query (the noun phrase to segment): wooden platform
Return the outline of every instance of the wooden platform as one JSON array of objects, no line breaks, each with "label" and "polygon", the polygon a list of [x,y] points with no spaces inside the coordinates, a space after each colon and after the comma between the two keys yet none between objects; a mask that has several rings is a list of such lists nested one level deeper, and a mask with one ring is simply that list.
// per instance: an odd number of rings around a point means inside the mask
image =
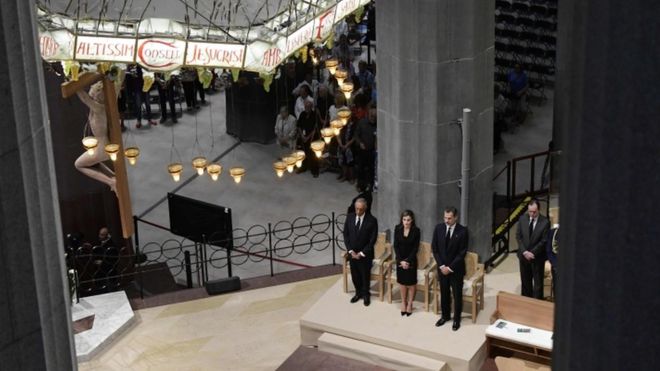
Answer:
[{"label": "wooden platform", "polygon": [[[328,347],[328,337],[337,345],[335,349],[342,348],[341,355],[384,367],[393,366],[385,361],[397,353],[396,359],[401,363],[394,369],[402,369],[420,367],[413,360],[427,359],[441,361],[435,364],[442,370],[455,371],[479,370],[486,357],[485,334],[486,324],[472,324],[465,313],[460,329],[456,332],[452,331],[450,322],[441,327],[434,326],[439,316],[418,309],[424,305],[417,303],[412,317],[400,317],[399,303],[388,304],[380,301],[372,295],[372,301],[370,307],[365,307],[361,301],[353,304],[349,302],[353,293],[343,293],[341,279],[320,298],[300,320],[301,334],[301,342],[303,346],[320,346],[321,350]],[[321,342],[318,338],[327,333],[341,338],[326,336]],[[365,344],[357,346],[355,341]]]}]

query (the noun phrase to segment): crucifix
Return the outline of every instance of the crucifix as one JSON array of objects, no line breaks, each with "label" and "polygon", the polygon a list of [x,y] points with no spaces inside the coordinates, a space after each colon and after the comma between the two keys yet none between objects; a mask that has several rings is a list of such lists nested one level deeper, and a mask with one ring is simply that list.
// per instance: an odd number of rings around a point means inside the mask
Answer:
[{"label": "crucifix", "polygon": [[[128,183],[118,108],[114,83],[104,74],[96,72],[85,72],[80,75],[77,81],[69,81],[62,84],[61,88],[62,96],[67,99],[76,93],[86,106],[90,107],[89,124],[93,133],[99,140],[95,155],[88,157],[84,154],[76,160],[75,166],[86,175],[108,185],[116,194],[118,202],[123,237],[128,240],[134,232],[133,216]],[[103,146],[109,143],[117,144],[119,148],[116,160],[112,162],[114,171],[110,170],[103,162],[108,159]],[[89,94],[85,91],[90,85]],[[104,173],[99,167],[106,170]]]}]

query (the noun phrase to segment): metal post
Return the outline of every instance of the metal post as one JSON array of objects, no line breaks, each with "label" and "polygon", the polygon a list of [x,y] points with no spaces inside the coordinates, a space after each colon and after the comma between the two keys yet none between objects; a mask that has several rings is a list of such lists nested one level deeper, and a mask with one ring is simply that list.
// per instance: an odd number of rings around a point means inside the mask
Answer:
[{"label": "metal post", "polygon": [[226,246],[227,257],[228,277],[232,277],[231,257],[231,252],[233,248],[233,239],[234,238],[230,239],[228,246]]},{"label": "metal post", "polygon": [[470,115],[471,111],[468,107],[463,109],[462,126],[462,164],[461,189],[460,212],[460,223],[464,226],[468,225],[469,192],[470,161]]},{"label": "metal post", "polygon": [[204,233],[202,236],[202,242],[201,246],[203,259],[205,267],[204,272],[204,283],[208,282],[209,280],[209,273],[208,264],[209,264],[207,255],[206,240]]},{"label": "metal post", "polygon": [[185,264],[186,278],[187,288],[192,288],[192,276],[191,265],[190,252],[188,251],[184,251],[184,258]]},{"label": "metal post", "polygon": [[530,192],[534,193],[534,188],[535,188],[534,184],[535,176],[535,157],[532,157],[531,160],[531,167],[530,186]]},{"label": "metal post", "polygon": [[[135,259],[137,260],[140,254],[139,243],[139,232],[138,223],[139,219],[137,216],[133,216],[134,224],[134,230],[135,252]],[[143,285],[143,281],[142,272],[139,266],[140,263],[135,264],[135,260],[134,263],[138,272],[138,283],[140,290],[140,299],[144,299]]]},{"label": "metal post", "polygon": [[331,224],[332,232],[332,258],[333,266],[337,265],[336,264],[336,240],[335,229],[336,225],[335,214],[333,210],[332,215],[332,226]]},{"label": "metal post", "polygon": [[272,228],[271,223],[268,223],[268,228],[269,248],[269,253],[270,273],[271,277],[274,276],[273,263],[273,254],[272,235]]}]

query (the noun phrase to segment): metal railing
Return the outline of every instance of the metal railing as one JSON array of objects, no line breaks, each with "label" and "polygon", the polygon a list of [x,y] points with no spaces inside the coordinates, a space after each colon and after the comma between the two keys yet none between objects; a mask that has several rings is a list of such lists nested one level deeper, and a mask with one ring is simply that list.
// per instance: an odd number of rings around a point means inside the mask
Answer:
[{"label": "metal railing", "polygon": [[[485,269],[494,266],[496,260],[501,256],[509,253],[510,232],[519,215],[516,206],[532,197],[536,197],[542,202],[549,203],[550,179],[551,151],[545,151],[519,157],[507,161],[506,165],[494,176],[493,182],[497,181],[502,176],[506,176],[506,190],[504,207],[507,211],[504,221],[497,222],[496,213],[499,207],[493,205],[493,220],[497,224],[493,227],[492,240],[492,256],[485,261]],[[522,179],[524,183],[520,184],[520,174],[522,166],[526,166],[529,173],[528,179]],[[540,177],[537,173],[538,164],[543,162]]]},{"label": "metal railing", "polygon": [[[230,237],[225,237],[219,232],[202,237],[202,242],[196,242],[191,239],[174,235],[168,228],[134,216],[135,230],[133,246],[101,248],[87,244],[67,254],[67,268],[76,270],[79,278],[76,283],[76,290],[79,296],[84,296],[130,288],[142,297],[184,288],[201,287],[211,280],[233,276],[238,268],[245,274],[254,276],[273,275],[287,271],[287,267],[302,269],[320,265],[337,264],[338,253],[345,250],[343,238],[343,228],[346,214],[333,214],[319,214],[310,218],[298,217],[293,220],[233,229]],[[141,241],[141,233],[146,226],[155,228],[162,238],[157,241]]]}]

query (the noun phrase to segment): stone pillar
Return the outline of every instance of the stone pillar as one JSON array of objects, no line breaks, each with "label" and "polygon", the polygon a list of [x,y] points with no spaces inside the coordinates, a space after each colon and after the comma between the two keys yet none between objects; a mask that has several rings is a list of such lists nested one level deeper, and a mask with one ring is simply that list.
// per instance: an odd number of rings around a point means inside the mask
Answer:
[{"label": "stone pillar", "polygon": [[461,117],[463,107],[472,109],[471,131],[471,163],[468,226],[470,233],[469,249],[478,253],[482,260],[490,256],[492,225],[493,102],[494,2],[473,0],[390,0],[378,2],[376,26],[377,31],[378,142],[378,216],[381,228],[393,228],[398,222],[400,211],[410,209],[416,213],[423,240],[430,241],[435,224],[442,221],[444,207],[449,205],[460,207],[461,149],[461,128],[454,122]]},{"label": "stone pillar", "polygon": [[658,206],[660,202],[660,85],[659,2],[636,0],[624,2],[609,0],[586,0],[559,2],[556,114],[563,138],[561,196],[561,236],[559,258],[559,277],[556,302],[553,370],[653,370],[660,364],[660,321],[658,317],[660,277],[660,229],[658,225]]},{"label": "stone pillar", "polygon": [[72,370],[76,369],[65,272],[50,131],[46,106],[41,60],[38,51],[33,2],[11,0],[0,2],[0,105],[2,109],[0,127],[0,366],[8,370]]}]

